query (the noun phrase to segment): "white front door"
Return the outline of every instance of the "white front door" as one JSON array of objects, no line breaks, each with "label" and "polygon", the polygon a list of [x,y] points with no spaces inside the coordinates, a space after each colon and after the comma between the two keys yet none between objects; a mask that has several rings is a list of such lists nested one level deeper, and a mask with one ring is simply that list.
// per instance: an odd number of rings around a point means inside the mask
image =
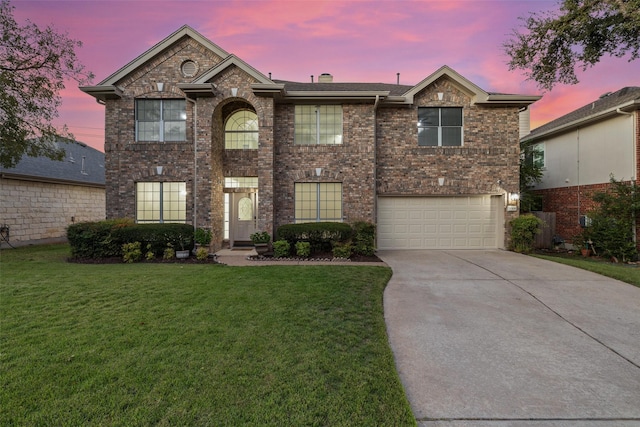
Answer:
[{"label": "white front door", "polygon": [[231,225],[230,234],[232,245],[236,242],[246,242],[250,241],[250,235],[257,231],[257,200],[255,192],[242,192],[240,193],[232,193],[231,202]]}]

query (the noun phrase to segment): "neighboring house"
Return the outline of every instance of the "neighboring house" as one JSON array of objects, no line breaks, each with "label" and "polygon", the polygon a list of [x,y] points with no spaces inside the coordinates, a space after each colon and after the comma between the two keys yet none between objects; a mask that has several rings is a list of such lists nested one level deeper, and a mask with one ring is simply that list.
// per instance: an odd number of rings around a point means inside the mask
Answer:
[{"label": "neighboring house", "polygon": [[2,229],[0,243],[7,248],[7,236],[10,245],[16,246],[52,240],[62,240],[66,238],[66,227],[75,222],[93,221],[105,219],[105,187],[104,154],[80,142],[56,142],[57,145],[65,150],[65,158],[61,161],[52,160],[46,157],[29,157],[24,155],[15,168],[0,168],[0,225]]},{"label": "neighboring house", "polygon": [[535,193],[542,195],[542,211],[556,213],[556,234],[569,242],[581,232],[581,218],[595,207],[590,197],[594,191],[602,191],[609,186],[611,174],[618,181],[637,181],[639,175],[640,141],[640,87],[625,87],[615,92],[604,94],[598,99],[576,110],[554,120],[534,130],[528,135],[522,138],[522,143],[534,144],[538,152],[534,160],[543,166],[544,174],[542,182],[535,187]]},{"label": "neighboring house", "polygon": [[317,221],[368,221],[377,224],[377,248],[504,248],[507,236],[505,222],[518,214],[516,206],[507,206],[507,193],[519,191],[519,113],[541,97],[488,93],[445,65],[415,86],[377,83],[337,83],[330,74],[321,74],[316,82],[300,83],[273,79],[208,40],[186,25],[95,86],[80,88],[106,106],[106,190],[108,218],[129,217],[139,222],[183,222],[213,230],[213,249],[245,243],[255,230],[273,232],[283,224]]}]

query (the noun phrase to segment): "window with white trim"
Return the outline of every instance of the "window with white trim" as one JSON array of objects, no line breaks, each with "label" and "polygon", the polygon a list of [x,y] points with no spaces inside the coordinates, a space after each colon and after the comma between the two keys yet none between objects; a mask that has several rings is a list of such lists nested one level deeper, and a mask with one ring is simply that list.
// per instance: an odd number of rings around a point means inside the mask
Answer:
[{"label": "window with white trim", "polygon": [[295,223],[328,221],[333,222],[342,222],[342,183],[295,183]]},{"label": "window with white trim", "polygon": [[255,112],[248,110],[239,110],[230,115],[225,124],[225,149],[258,149],[258,118]]},{"label": "window with white trim", "polygon": [[136,185],[136,221],[139,223],[186,223],[186,182],[138,182]]},{"label": "window with white trim", "polygon": [[456,107],[418,107],[418,146],[463,146],[463,129],[462,108]]},{"label": "window with white trim", "polygon": [[295,105],[294,138],[295,144],[302,145],[338,145],[343,143],[343,111],[341,105]]},{"label": "window with white trim", "polygon": [[175,99],[171,100],[161,99],[137,99],[136,104],[135,118],[136,120],[136,141],[145,142],[165,142],[186,141],[186,101],[183,99]]}]

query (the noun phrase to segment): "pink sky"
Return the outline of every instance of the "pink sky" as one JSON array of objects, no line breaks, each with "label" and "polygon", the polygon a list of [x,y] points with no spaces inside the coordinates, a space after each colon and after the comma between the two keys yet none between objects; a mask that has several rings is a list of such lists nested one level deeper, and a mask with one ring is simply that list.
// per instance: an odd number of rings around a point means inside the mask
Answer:
[{"label": "pink sky", "polygon": [[[529,12],[554,9],[556,1],[478,0],[315,1],[239,0],[192,1],[109,1],[105,0],[55,1],[12,0],[16,20],[21,24],[28,19],[40,26],[53,25],[56,30],[83,42],[84,46],[76,52],[79,59],[96,77],[93,83],[97,84],[186,23],[228,52],[236,55],[266,75],[271,72],[274,79],[305,81],[324,72],[333,74],[335,82],[379,82],[394,83],[399,72],[401,84],[416,84],[446,64],[488,92],[539,94],[545,96],[531,107],[532,129],[598,98],[601,94],[640,84],[640,60],[628,63],[627,58],[605,58],[595,67],[579,73],[580,84],[573,86],[559,86],[545,94],[519,72],[509,72],[502,46],[511,32]],[[58,124],[66,123],[77,139],[103,151],[104,133],[104,108],[70,82],[64,91]]]}]

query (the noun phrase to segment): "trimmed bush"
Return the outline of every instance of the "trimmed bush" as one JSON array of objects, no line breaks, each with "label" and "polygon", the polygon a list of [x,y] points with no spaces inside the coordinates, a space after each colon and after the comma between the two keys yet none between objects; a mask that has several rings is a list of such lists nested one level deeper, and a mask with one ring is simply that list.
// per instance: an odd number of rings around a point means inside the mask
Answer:
[{"label": "trimmed bush", "polygon": [[338,243],[334,245],[333,250],[333,257],[336,258],[342,258],[346,259],[350,258],[352,252],[352,248],[350,244],[342,244]]},{"label": "trimmed bush", "polygon": [[289,242],[285,240],[278,240],[273,243],[274,255],[275,258],[281,258],[288,257],[290,253],[291,246]]},{"label": "trimmed bush", "polygon": [[130,219],[113,219],[96,222],[87,222],[72,224],[67,229],[67,239],[71,248],[71,256],[78,258],[99,258],[118,257],[122,255],[122,244],[127,243],[113,238],[112,233],[116,230],[123,228],[130,227],[135,225],[134,221]]},{"label": "trimmed bush", "polygon": [[131,243],[126,243],[122,245],[123,260],[127,263],[132,263],[140,261],[142,257],[141,242],[133,242]]},{"label": "trimmed bush", "polygon": [[67,237],[71,247],[72,256],[78,258],[103,258],[123,256],[123,245],[127,243],[140,242],[141,246],[156,256],[161,256],[166,248],[170,247],[176,250],[192,250],[194,245],[194,231],[192,226],[188,224],[136,224],[129,220],[105,220],[107,221],[73,224],[67,228]]},{"label": "trimmed bush", "polygon": [[311,253],[311,246],[309,242],[306,242],[300,241],[295,243],[296,255],[302,257],[309,257]]},{"label": "trimmed bush", "polygon": [[375,253],[375,245],[376,229],[375,225],[364,221],[360,221],[353,224],[354,235],[352,240],[353,244],[353,252],[360,255],[369,256],[373,256]]},{"label": "trimmed bush", "polygon": [[350,225],[345,223],[331,222],[315,222],[311,223],[291,224],[284,225],[279,227],[276,234],[278,240],[286,240],[293,246],[297,242],[302,241],[310,243],[311,248],[314,252],[321,251],[331,251],[333,242],[347,242],[352,237],[353,231]]},{"label": "trimmed bush", "polygon": [[541,227],[544,222],[537,217],[531,214],[524,214],[510,221],[511,228],[511,249],[516,252],[523,253],[530,253],[533,249],[533,244],[535,239],[535,235],[541,233]]}]

